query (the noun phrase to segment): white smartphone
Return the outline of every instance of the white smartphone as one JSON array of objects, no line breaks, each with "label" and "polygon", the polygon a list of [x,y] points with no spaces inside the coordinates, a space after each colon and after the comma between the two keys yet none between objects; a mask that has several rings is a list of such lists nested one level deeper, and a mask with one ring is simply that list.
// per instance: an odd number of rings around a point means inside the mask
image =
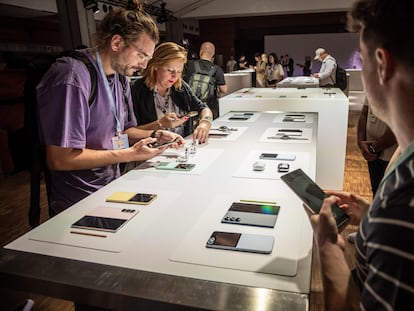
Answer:
[{"label": "white smartphone", "polygon": [[124,208],[124,209],[108,207],[97,207],[91,211],[70,226],[74,228],[103,231],[110,232],[116,232],[123,226],[139,212],[137,209],[131,208]]},{"label": "white smartphone", "polygon": [[228,232],[214,231],[211,235],[206,244],[206,248],[213,248],[225,250],[248,252],[254,253],[269,254],[271,253],[273,248],[274,240],[273,236],[251,234]]}]

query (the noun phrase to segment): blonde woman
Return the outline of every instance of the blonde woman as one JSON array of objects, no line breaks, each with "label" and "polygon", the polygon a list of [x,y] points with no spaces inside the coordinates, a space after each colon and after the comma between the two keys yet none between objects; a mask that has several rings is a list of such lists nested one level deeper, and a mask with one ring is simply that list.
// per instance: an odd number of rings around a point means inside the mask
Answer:
[{"label": "blonde woman", "polygon": [[[187,52],[184,48],[177,44],[172,42],[166,42],[159,45],[155,50],[152,59],[148,62],[148,66],[143,72],[143,78],[136,81],[132,88],[132,94],[134,110],[139,128],[155,130],[159,128],[168,129],[184,136],[193,133],[193,139],[197,139],[201,143],[206,141],[211,125],[212,117],[212,113],[208,106],[197,98],[186,83],[181,77],[187,58]],[[187,114],[191,111],[197,111],[200,119],[197,128],[193,131],[193,122]]]}]

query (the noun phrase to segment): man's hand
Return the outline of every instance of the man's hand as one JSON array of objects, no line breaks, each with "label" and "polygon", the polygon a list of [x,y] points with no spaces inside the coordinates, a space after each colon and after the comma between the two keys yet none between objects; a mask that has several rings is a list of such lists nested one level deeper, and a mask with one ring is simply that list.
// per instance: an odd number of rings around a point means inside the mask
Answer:
[{"label": "man's hand", "polygon": [[370,205],[370,202],[366,200],[360,196],[347,192],[339,191],[326,191],[327,194],[335,196],[338,200],[338,204],[347,214],[350,218],[350,224],[354,225],[358,225],[367,212]]}]

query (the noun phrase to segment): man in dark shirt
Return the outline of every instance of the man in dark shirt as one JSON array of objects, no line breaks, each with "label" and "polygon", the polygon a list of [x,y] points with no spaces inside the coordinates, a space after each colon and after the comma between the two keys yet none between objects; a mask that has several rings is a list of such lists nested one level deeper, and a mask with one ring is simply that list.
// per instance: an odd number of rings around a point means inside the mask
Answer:
[{"label": "man in dark shirt", "polygon": [[219,105],[218,98],[224,95],[227,91],[227,86],[225,81],[224,74],[223,70],[218,66],[214,64],[215,47],[213,43],[209,42],[204,42],[200,48],[200,59],[187,62],[187,63],[184,69],[184,73],[183,77],[186,82],[189,82],[192,75],[197,72],[195,63],[197,63],[201,70],[207,72],[214,68],[212,76],[214,80],[215,86],[215,90],[214,94],[209,94],[211,95],[210,99],[207,103],[210,109],[212,110],[214,119],[219,116]]}]

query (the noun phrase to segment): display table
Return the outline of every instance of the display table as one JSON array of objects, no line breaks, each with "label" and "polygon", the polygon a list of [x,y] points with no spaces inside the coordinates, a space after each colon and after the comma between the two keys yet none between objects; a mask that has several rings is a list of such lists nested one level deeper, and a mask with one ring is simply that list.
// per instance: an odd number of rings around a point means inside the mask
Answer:
[{"label": "display table", "polygon": [[243,73],[233,72],[231,73],[225,73],[224,75],[227,87],[227,93],[231,93],[241,89],[243,88],[247,88],[252,86],[252,78],[250,73]]},{"label": "display table", "polygon": [[[187,149],[188,163],[197,164],[190,172],[164,171],[154,168],[159,162],[174,161],[185,155],[185,151],[167,150],[164,154],[144,163],[55,217],[9,244],[0,251],[0,275],[2,282],[11,288],[30,291],[97,306],[121,310],[163,310],[193,308],[210,310],[307,310],[310,289],[311,261],[313,234],[308,218],[299,199],[280,179],[281,173],[277,173],[278,160],[266,160],[266,170],[253,172],[252,166],[263,152],[295,155],[295,160],[289,162],[291,170],[301,168],[314,178],[318,119],[315,113],[302,114],[305,122],[296,125],[285,121],[289,116],[283,113],[257,113],[245,113],[247,120],[240,120],[240,113],[225,115],[213,122],[213,128],[229,127],[231,134],[223,138],[210,138],[208,143],[200,146],[191,155]],[[274,228],[270,228],[221,223],[222,218],[232,203],[243,200],[262,202],[275,202],[280,208]],[[87,234],[72,234],[70,225],[97,207],[138,209],[139,213],[116,233],[77,229]],[[273,250],[269,255],[206,248],[206,243],[213,230],[272,236],[274,240]],[[105,202],[106,198],[119,191],[150,193],[157,194],[157,198],[148,205],[139,205]],[[279,129],[300,128],[303,132],[302,140],[275,139]]]},{"label": "display table", "polygon": [[298,76],[296,77],[288,77],[284,79],[277,84],[277,87],[284,88],[318,88],[319,86],[319,79],[314,77]]},{"label": "display table", "polygon": [[225,114],[231,111],[246,111],[250,110],[255,111],[316,112],[318,115],[318,131],[316,165],[316,180],[322,188],[329,189],[343,189],[343,181],[347,135],[347,130],[349,103],[348,99],[340,89],[332,88],[245,88],[223,97],[219,100],[221,114]]}]

